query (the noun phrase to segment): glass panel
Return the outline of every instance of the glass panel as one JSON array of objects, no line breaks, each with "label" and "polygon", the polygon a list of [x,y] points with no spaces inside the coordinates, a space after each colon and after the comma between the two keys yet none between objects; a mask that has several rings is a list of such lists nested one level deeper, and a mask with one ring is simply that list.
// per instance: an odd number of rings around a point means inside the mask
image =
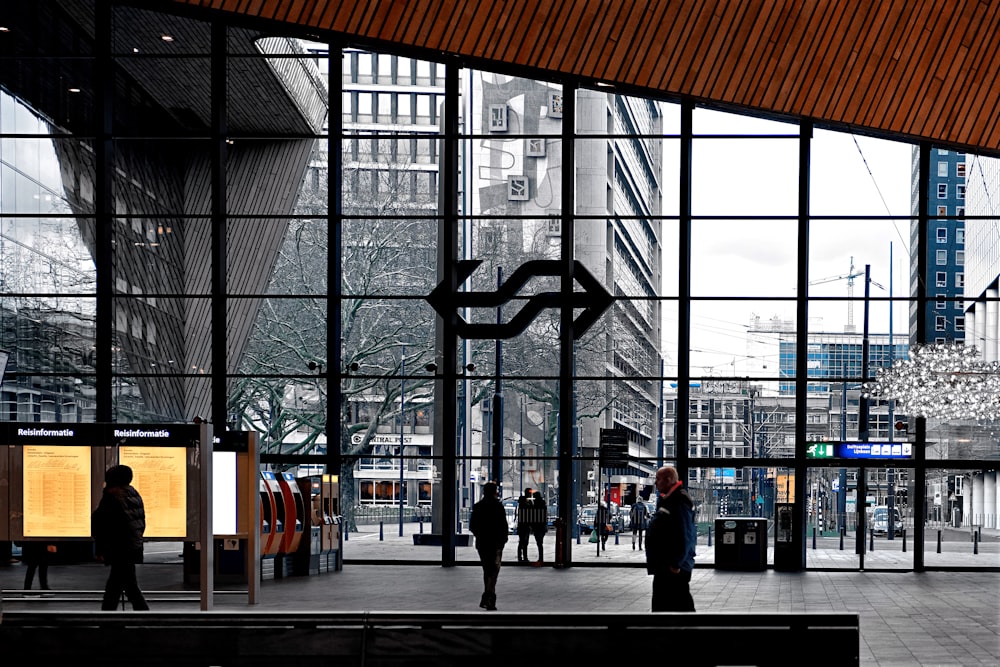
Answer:
[{"label": "glass panel", "polygon": [[227,226],[227,262],[229,269],[227,285],[230,294],[324,295],[327,289],[328,253],[328,225],[326,219],[230,219]]},{"label": "glass panel", "polygon": [[115,344],[113,348],[113,372],[144,374],[206,374],[211,372],[211,342],[208,312],[210,305],[208,299],[192,299],[136,296],[130,297],[119,296],[113,300],[113,309]]},{"label": "glass panel", "polygon": [[832,568],[855,569],[860,566],[860,553],[868,552],[863,536],[863,529],[860,524],[857,483],[858,468],[809,468],[807,476],[804,532],[803,537],[806,547],[806,568]]},{"label": "glass panel", "polygon": [[761,135],[786,135],[796,139],[798,135],[798,126],[792,123],[739,114],[702,107],[696,107],[693,112],[693,132],[697,135],[722,134]]},{"label": "glass panel", "polygon": [[[47,422],[94,422],[96,417],[95,404],[96,391],[93,377],[45,375],[32,375],[25,371],[34,364],[20,364],[21,358],[29,356],[31,351],[16,349],[8,360],[0,397],[0,421]],[[39,370],[50,372],[54,369],[42,366]]]},{"label": "glass panel", "polygon": [[158,423],[179,422],[190,423],[196,416],[208,420],[211,408],[211,377],[152,376],[114,375],[112,379],[113,420],[122,423]]},{"label": "glass panel", "polygon": [[211,288],[211,231],[208,219],[164,217],[122,216],[114,219],[113,242],[115,251],[112,260],[115,277],[114,288],[117,293],[139,295],[209,295]]},{"label": "glass panel", "polygon": [[116,91],[120,96],[115,98],[114,132],[118,135],[145,137],[209,137],[211,124],[211,62],[209,58],[189,56],[169,57],[153,56],[141,52],[135,56],[117,56],[115,76]]},{"label": "glass panel", "polygon": [[327,299],[280,297],[271,297],[266,299],[246,298],[230,298],[227,302],[231,346],[240,353],[231,357],[230,363],[238,365],[238,372],[252,376],[277,374],[292,376],[306,372],[309,364],[324,364],[327,350]]},{"label": "glass panel", "polygon": [[786,369],[784,363],[774,364],[783,350],[784,341],[795,341],[795,305],[793,301],[733,300],[705,300],[691,302],[691,329],[690,368],[693,376],[720,377],[778,377],[778,371],[794,373],[794,365]]},{"label": "glass panel", "polygon": [[[3,288],[5,292],[50,293],[47,297],[23,297],[19,299],[22,307],[88,312],[91,320],[93,316],[93,303],[81,310],[81,303],[77,298],[65,299],[66,295],[96,293],[96,271],[90,252],[81,238],[80,224],[70,218],[0,218],[0,263],[3,267]],[[89,221],[82,223],[89,226]]]},{"label": "glass panel", "polygon": [[[229,130],[243,134],[279,136],[290,134],[300,135],[323,132],[327,122],[328,87],[325,75],[325,60],[318,59],[314,53],[306,50],[306,43],[297,39],[278,36],[261,37],[241,31],[230,31],[230,48],[236,43],[252,40],[253,46],[263,57],[231,57],[228,61],[227,78],[227,119]],[[325,46],[313,45],[313,50],[326,52]]]},{"label": "glass panel", "polygon": [[[901,257],[909,245],[908,223],[903,222],[911,216],[911,183],[916,155],[911,144],[815,128],[811,144],[810,171],[810,214],[814,216],[896,216],[901,226],[902,234],[895,237]],[[851,247],[850,253],[859,258],[859,264],[874,262],[875,257],[886,256],[885,245],[877,246],[876,252],[866,253],[863,245],[869,234],[840,233],[839,244]]]},{"label": "glass panel", "polygon": [[[927,566],[975,567],[997,567],[1000,562],[997,542],[988,538],[984,539],[984,534],[997,527],[997,516],[995,498],[997,475],[996,471],[982,471],[954,468],[928,469],[926,481],[926,498],[924,559]],[[913,492],[909,486],[906,492]]]},{"label": "glass panel", "polygon": [[8,353],[6,372],[10,377],[19,372],[28,374],[37,372],[64,373],[92,372],[94,361],[96,302],[93,298],[70,297],[2,297],[0,303],[0,348]]},{"label": "glass panel", "polygon": [[211,27],[209,23],[134,7],[122,6],[113,6],[113,15],[112,50],[114,54],[145,54],[168,55],[209,54],[211,50]]},{"label": "glass panel", "polygon": [[68,140],[13,138],[0,138],[0,205],[4,213],[51,215],[93,212],[94,161],[90,143],[76,140]]},{"label": "glass panel", "polygon": [[5,71],[3,78],[7,88],[0,95],[0,132],[14,134],[46,134],[69,133],[91,134],[93,130],[93,113],[95,107],[93,61],[89,59],[32,58],[28,59],[0,59],[0,65]]},{"label": "glass panel", "polygon": [[209,180],[209,171],[211,143],[203,140],[151,139],[118,140],[113,144],[115,175],[113,183],[114,209],[118,215],[208,215],[211,209],[211,190]]},{"label": "glass panel", "polygon": [[[697,216],[795,216],[798,208],[798,137],[790,138],[716,138],[694,139],[692,150],[692,213]],[[772,253],[781,247],[794,251],[795,236],[783,236],[781,243],[774,247],[775,238],[771,237]],[[775,183],[784,184],[775,188]]]},{"label": "glass panel", "polygon": [[[716,296],[720,295],[790,297],[795,295],[797,263],[794,245],[797,237],[797,223],[792,220],[696,220],[691,227],[691,292],[693,296]],[[725,271],[719,271],[722,266],[726,267]],[[783,240],[776,245],[776,239]]]}]

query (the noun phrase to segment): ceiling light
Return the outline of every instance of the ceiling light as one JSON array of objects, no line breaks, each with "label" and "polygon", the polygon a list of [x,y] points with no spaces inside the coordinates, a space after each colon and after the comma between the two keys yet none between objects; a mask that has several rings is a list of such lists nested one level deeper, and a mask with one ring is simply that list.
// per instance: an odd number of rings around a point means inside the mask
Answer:
[{"label": "ceiling light", "polygon": [[166,34],[162,34],[161,36],[161,40],[167,42],[173,42],[174,38],[170,35]]}]

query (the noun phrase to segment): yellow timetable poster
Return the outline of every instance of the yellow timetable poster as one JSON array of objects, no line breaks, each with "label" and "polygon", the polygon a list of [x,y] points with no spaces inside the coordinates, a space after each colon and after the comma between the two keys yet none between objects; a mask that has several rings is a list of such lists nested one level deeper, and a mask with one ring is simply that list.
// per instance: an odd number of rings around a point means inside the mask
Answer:
[{"label": "yellow timetable poster", "polygon": [[119,462],[133,469],[133,485],[143,498],[146,520],[145,537],[186,537],[187,501],[186,482],[187,478],[186,451],[184,447],[123,446],[119,447]]},{"label": "yellow timetable poster", "polygon": [[25,537],[89,537],[91,533],[91,447],[81,446],[24,445],[23,450],[23,533]]}]

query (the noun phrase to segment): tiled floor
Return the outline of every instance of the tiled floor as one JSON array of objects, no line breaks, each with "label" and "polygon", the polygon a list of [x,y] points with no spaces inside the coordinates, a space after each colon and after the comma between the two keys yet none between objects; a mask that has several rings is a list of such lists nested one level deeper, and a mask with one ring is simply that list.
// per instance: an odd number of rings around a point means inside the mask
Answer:
[{"label": "tiled floor", "polygon": [[[852,611],[861,615],[861,664],[870,667],[898,667],[918,665],[1000,665],[1000,573],[989,571],[923,572],[881,570],[877,571],[736,572],[698,566],[691,582],[698,611],[754,613]],[[440,567],[440,547],[414,547],[410,536],[383,536],[354,534],[346,544],[343,571],[262,581],[255,611],[319,609],[333,611],[395,610],[466,611],[477,614],[482,581],[472,548],[460,547],[457,567]],[[642,551],[631,549],[630,537],[599,552],[584,540],[573,548],[574,567],[560,569],[506,564],[499,577],[498,606],[505,611],[590,611],[601,614],[648,611],[651,581],[642,567]],[[99,564],[50,567],[51,597],[24,597],[20,589],[25,569],[19,563],[0,568],[4,610],[34,609],[59,610],[95,609],[106,572]],[[159,544],[149,546],[149,563],[140,567],[140,580],[154,607],[198,609],[197,593],[178,599],[156,591],[184,591],[178,544]],[[245,591],[215,595],[216,609],[247,606]],[[998,554],[982,552],[969,564],[995,568]],[[838,548],[830,558],[857,559],[852,549],[845,555]],[[507,551],[513,557],[513,541]]]}]

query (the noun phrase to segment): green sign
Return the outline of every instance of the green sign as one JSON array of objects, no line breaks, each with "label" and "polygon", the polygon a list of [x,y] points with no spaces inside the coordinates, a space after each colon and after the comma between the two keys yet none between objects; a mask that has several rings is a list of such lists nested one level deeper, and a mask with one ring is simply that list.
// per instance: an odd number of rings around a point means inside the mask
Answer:
[{"label": "green sign", "polygon": [[834,445],[831,443],[811,443],[807,446],[806,455],[807,458],[816,459],[828,459],[834,457]]}]

